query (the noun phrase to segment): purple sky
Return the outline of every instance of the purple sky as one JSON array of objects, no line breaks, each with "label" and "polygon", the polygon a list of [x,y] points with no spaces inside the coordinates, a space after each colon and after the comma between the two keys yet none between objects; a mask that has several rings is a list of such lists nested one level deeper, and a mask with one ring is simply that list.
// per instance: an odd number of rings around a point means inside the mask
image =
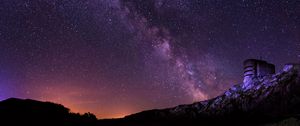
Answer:
[{"label": "purple sky", "polygon": [[250,58],[261,58],[275,64],[279,71],[285,63],[299,61],[300,49],[300,7],[300,3],[295,0],[270,0],[266,1],[260,0],[0,0],[0,100],[11,97],[28,98],[46,101],[51,101],[65,105],[75,112],[93,112],[100,118],[120,117],[147,109],[171,107],[181,104],[185,104],[214,97],[235,84],[241,83],[243,71],[242,64],[243,60]]}]

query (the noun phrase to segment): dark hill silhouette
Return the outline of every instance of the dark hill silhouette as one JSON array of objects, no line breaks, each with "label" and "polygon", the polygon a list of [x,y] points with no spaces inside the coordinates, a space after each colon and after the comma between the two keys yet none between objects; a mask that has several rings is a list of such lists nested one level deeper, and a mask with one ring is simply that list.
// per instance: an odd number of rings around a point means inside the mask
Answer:
[{"label": "dark hill silhouette", "polygon": [[36,125],[43,126],[77,126],[90,125],[94,125],[97,120],[95,116],[94,115],[90,113],[86,113],[82,115],[81,115],[77,113],[71,113],[70,110],[62,105],[49,102],[43,102],[27,99],[26,100],[14,98],[11,98],[0,102],[0,125],[5,124],[8,126],[15,125],[25,125],[38,126]]}]

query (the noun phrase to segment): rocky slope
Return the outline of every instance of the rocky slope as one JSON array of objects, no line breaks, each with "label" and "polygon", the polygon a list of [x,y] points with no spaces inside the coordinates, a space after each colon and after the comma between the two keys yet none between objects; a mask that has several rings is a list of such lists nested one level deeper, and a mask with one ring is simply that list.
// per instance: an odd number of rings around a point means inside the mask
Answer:
[{"label": "rocky slope", "polygon": [[262,125],[266,123],[270,123],[293,117],[294,119],[298,119],[300,112],[300,64],[289,64],[284,67],[283,71],[277,74],[263,77],[254,77],[249,81],[240,85],[236,85],[231,88],[222,95],[210,100],[195,103],[188,105],[181,105],[173,108],[158,110],[151,110],[127,116],[119,121],[129,125],[167,125],[165,124],[172,125],[196,125],[200,124],[205,125],[245,125]]}]

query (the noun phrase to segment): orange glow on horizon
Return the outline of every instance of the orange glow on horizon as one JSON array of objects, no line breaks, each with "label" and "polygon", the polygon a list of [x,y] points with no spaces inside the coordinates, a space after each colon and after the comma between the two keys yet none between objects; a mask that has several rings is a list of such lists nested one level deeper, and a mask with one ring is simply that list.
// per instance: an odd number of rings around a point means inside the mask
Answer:
[{"label": "orange glow on horizon", "polygon": [[[136,101],[129,98],[127,101],[122,101],[118,99],[114,100],[108,97],[115,93],[113,89],[107,88],[99,89],[98,87],[97,89],[90,87],[78,86],[74,86],[84,82],[66,81],[59,82],[59,81],[54,82],[50,82],[39,81],[38,83],[48,83],[46,85],[53,85],[45,87],[45,86],[36,87],[37,90],[29,90],[32,92],[26,97],[41,101],[45,101],[60,104],[69,109],[70,109],[70,112],[83,114],[89,112],[95,115],[99,119],[103,119],[122,118],[128,115],[136,113],[146,109],[134,103]],[[147,104],[146,102],[142,104]]]}]

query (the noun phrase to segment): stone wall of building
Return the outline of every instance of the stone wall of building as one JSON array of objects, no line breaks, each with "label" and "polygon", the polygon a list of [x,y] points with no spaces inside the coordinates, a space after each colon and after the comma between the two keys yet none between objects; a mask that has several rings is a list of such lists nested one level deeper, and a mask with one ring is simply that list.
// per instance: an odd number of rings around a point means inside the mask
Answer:
[{"label": "stone wall of building", "polygon": [[245,85],[246,87],[248,82],[253,80],[253,78],[263,77],[269,75],[275,74],[275,65],[274,65],[263,60],[253,59],[247,59],[249,60],[245,60],[243,64],[244,66],[244,79],[243,81]]}]

